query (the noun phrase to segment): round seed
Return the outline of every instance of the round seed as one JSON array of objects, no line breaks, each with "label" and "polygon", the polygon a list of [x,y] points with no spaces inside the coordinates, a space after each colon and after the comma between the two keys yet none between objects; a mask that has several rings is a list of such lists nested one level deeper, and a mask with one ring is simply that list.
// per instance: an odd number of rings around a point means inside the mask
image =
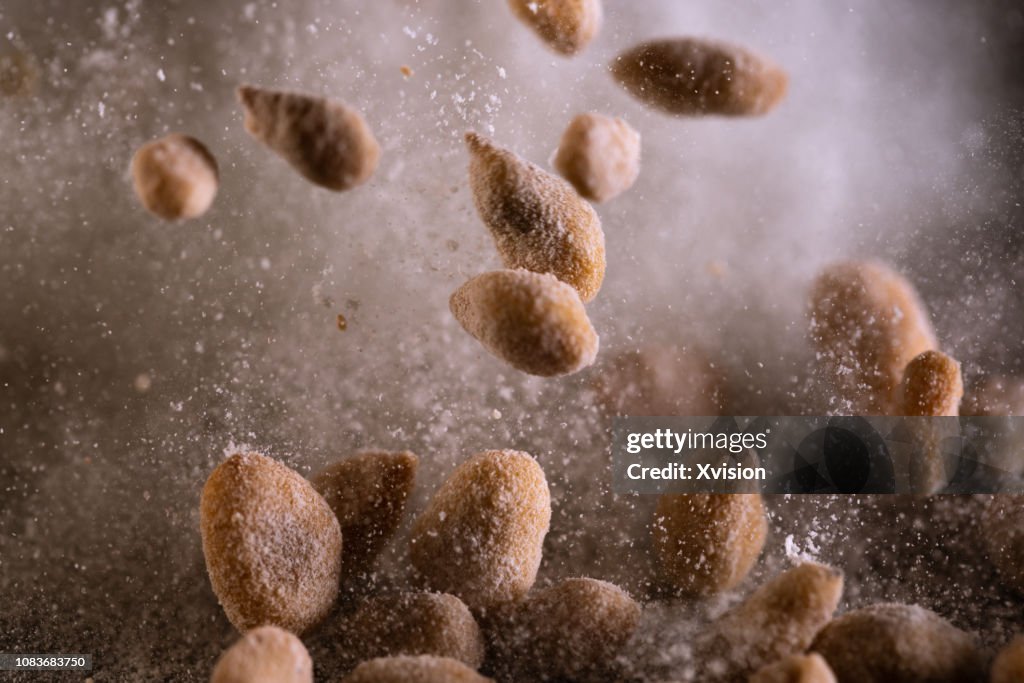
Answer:
[{"label": "round seed", "polygon": [[1019,683],[1024,680],[1024,636],[1018,635],[998,653],[991,667],[990,679],[991,683]]},{"label": "round seed", "polygon": [[653,531],[654,548],[660,562],[661,574],[665,582],[682,593],[692,595],[709,595],[733,588],[745,578],[759,557],[767,534],[767,522],[760,494],[681,494],[660,496],[655,513]]},{"label": "round seed", "polygon": [[670,38],[643,43],[619,55],[611,66],[613,77],[632,95],[645,104],[677,116],[724,115],[760,115],[768,112],[780,102],[787,90],[788,78],[785,72],[771,61],[745,48],[720,41],[696,38]]},{"label": "round seed", "polygon": [[903,405],[903,414],[909,416],[959,416],[959,407],[964,391],[959,362],[939,351],[930,350],[922,353],[912,359],[905,369],[902,387]]},{"label": "round seed", "polygon": [[328,505],[303,477],[275,460],[255,453],[233,455],[213,470],[203,489],[200,506],[203,548],[212,587],[232,624],[242,632],[264,625],[275,625],[297,634],[309,631],[326,617],[337,597],[341,566],[342,537],[338,521]]},{"label": "round seed", "polygon": [[415,523],[411,535],[411,561],[429,588],[458,596],[476,613],[516,601],[526,595],[534,582],[541,559],[543,542],[551,517],[550,495],[543,471],[534,459],[523,451],[493,450],[477,454],[459,466],[444,483]]},{"label": "round seed", "polygon": [[131,162],[131,171],[134,191],[145,208],[154,214],[166,220],[175,220],[195,218],[206,212],[212,204],[218,189],[218,169],[216,160],[204,145],[194,138],[181,134],[175,133],[146,144],[137,150]]},{"label": "round seed", "polygon": [[462,663],[448,658],[420,655],[422,656],[401,656],[375,659],[360,664],[353,672],[343,679],[342,683],[493,683],[492,679],[484,677]]},{"label": "round seed", "polygon": [[474,133],[468,133],[465,138],[470,151],[469,175],[474,201],[481,218],[491,232],[506,268],[522,268],[541,273],[550,273],[576,288],[584,302],[591,300],[599,291],[605,272],[605,239],[598,216],[590,205],[580,197],[569,183],[522,159],[510,151],[496,146],[489,140]]},{"label": "round seed", "polygon": [[484,641],[479,627],[466,605],[455,596],[438,593],[404,593],[399,595],[380,596],[367,601],[352,617],[346,626],[348,650],[360,661],[381,657],[400,655],[432,655],[457,660],[474,669],[479,668],[484,659]]},{"label": "round seed", "polygon": [[750,678],[750,683],[836,683],[836,678],[825,660],[817,652],[805,655],[801,654],[792,655],[761,669]]},{"label": "round seed", "polygon": [[930,321],[914,288],[907,280],[886,266],[875,262],[850,261],[833,264],[820,274],[813,285],[810,300],[810,337],[818,352],[825,378],[835,396],[844,403],[837,410],[845,414],[864,415],[887,415],[901,412],[898,390],[907,364],[916,356],[938,346]]},{"label": "round seed", "polygon": [[494,355],[525,373],[547,377],[572,373],[592,364],[598,351],[599,340],[576,291],[553,276],[519,269],[496,271],[480,275],[467,282],[454,292],[450,300],[450,310],[462,327]]},{"label": "round seed", "polygon": [[589,578],[571,578],[530,596],[516,612],[512,627],[514,634],[506,648],[510,651],[508,657],[521,679],[548,679],[582,681],[614,680],[616,661],[637,629],[641,615],[641,607],[621,589],[610,583]]},{"label": "round seed", "polygon": [[588,112],[574,118],[564,133],[554,159],[554,167],[576,190],[582,197],[594,201],[603,202],[632,187],[639,173],[640,153],[640,134],[623,120]]},{"label": "round seed", "polygon": [[210,683],[313,683],[313,668],[311,659],[302,642],[289,632],[273,626],[263,626],[249,631],[220,656],[211,676]]}]

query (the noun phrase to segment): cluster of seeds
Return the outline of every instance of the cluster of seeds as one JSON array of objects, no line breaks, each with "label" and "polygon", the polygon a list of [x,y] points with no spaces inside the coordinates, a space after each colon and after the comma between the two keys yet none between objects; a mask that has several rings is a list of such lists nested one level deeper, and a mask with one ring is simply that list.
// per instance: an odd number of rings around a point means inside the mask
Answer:
[{"label": "cluster of seeds", "polygon": [[[623,659],[641,622],[644,607],[616,585],[592,578],[574,578],[534,591],[552,511],[546,475],[532,456],[517,450],[490,450],[473,456],[456,468],[413,522],[408,545],[412,579],[423,591],[376,594],[343,611],[338,635],[351,669],[345,683],[489,681],[479,670],[512,680],[604,681],[624,678]],[[312,662],[296,635],[309,632],[327,619],[339,600],[341,581],[364,580],[401,524],[419,463],[412,453],[373,451],[340,460],[308,481],[280,463],[258,454],[234,454],[210,473],[200,505],[203,546],[210,580],[229,620],[245,635],[218,660],[211,681],[312,681]],[[584,307],[600,291],[605,273],[605,238],[599,217],[587,200],[603,202],[628,189],[639,176],[639,134],[623,121],[592,113],[577,116],[565,131],[553,161],[561,179],[473,132],[468,135],[472,197],[506,267],[468,280],[449,299],[453,316],[487,350],[523,372],[541,376],[566,375],[593,364],[600,343]],[[698,681],[808,682],[977,681],[985,663],[973,638],[930,611],[911,605],[879,604],[832,618],[843,594],[843,573],[822,563],[804,562],[769,579],[699,633],[692,642]],[[825,380],[842,413],[940,417],[970,414],[1006,414],[1024,405],[1017,387],[993,380],[975,387],[966,401],[959,362],[942,353],[921,300],[908,280],[879,262],[845,262],[826,269],[812,287],[810,330]],[[617,57],[611,72],[628,92],[650,106],[675,115],[761,115],[775,107],[785,94],[788,77],[776,64],[741,47],[711,40],[676,38],[643,43]],[[661,496],[651,527],[651,550],[658,562],[660,583],[675,595],[702,599],[735,589],[749,576],[765,545],[769,521],[760,494]],[[314,184],[340,192],[366,182],[377,166],[380,148],[359,112],[328,98],[242,86],[238,91],[248,131]],[[612,413],[717,414],[725,410],[721,376],[699,351],[652,346],[613,359],[594,385]],[[217,191],[217,164],[201,142],[176,134],[141,147],[131,165],[136,191],[145,208],[166,219],[194,218],[207,210]],[[597,35],[603,18],[599,0],[509,0],[513,12],[559,54],[578,54]],[[1024,593],[1024,523],[1018,498],[994,499],[983,520],[993,560],[1007,584]],[[914,476],[916,491],[934,493],[949,480],[938,445],[945,436],[928,425],[913,436],[926,454]],[[1001,651],[991,671],[994,683],[1018,680],[1024,667],[1024,642],[1018,639]]]}]

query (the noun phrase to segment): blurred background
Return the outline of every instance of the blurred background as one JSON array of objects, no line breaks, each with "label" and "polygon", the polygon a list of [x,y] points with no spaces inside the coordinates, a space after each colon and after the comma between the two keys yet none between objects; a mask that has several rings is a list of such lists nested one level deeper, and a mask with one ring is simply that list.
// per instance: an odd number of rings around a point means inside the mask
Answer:
[{"label": "blurred background", "polygon": [[[304,474],[365,446],[414,450],[422,459],[413,512],[457,463],[481,448],[519,448],[535,455],[546,469],[556,506],[540,581],[582,574],[617,581],[642,598],[649,592],[645,529],[653,500],[612,496],[607,470],[609,420],[590,390],[609,356],[659,342],[704,348],[726,377],[734,414],[784,414],[808,410],[803,390],[814,359],[806,343],[806,286],[820,266],[839,257],[871,256],[893,263],[920,287],[945,349],[963,362],[966,376],[1023,375],[1024,283],[1024,9],[1018,1],[670,2],[606,0],[604,30],[586,52],[571,60],[553,54],[498,0],[314,0],[233,2],[8,0],[0,12],[0,193],[0,652],[92,652],[95,680],[206,680],[216,655],[236,637],[208,587],[198,532],[198,494],[208,473],[225,454],[248,447],[281,459]],[[642,174],[633,189],[598,208],[609,244],[608,276],[589,312],[602,340],[597,366],[567,379],[525,377],[485,352],[447,313],[448,295],[469,277],[501,265],[468,191],[463,132],[476,129],[544,167],[571,117],[586,110],[623,117],[643,135]],[[892,504],[846,497],[772,500],[774,527],[754,584],[798,551],[841,566],[848,572],[846,608],[883,597],[921,602],[996,645],[1022,621],[971,544],[976,500],[957,498]],[[644,108],[616,86],[606,71],[611,58],[639,41],[668,35],[701,35],[733,41],[770,55],[791,73],[791,91],[777,111],[758,119],[674,119]],[[242,82],[332,95],[361,110],[383,147],[381,166],[367,185],[340,195],[312,186],[244,132],[233,89]],[[128,164],[137,146],[175,130],[201,139],[219,160],[222,187],[211,211],[195,221],[166,224],[144,212],[131,192]],[[685,677],[686,631],[724,605],[661,604],[652,608],[636,656],[637,678]],[[381,583],[401,583],[406,573],[401,538],[381,566]],[[332,643],[328,634],[310,643],[319,676],[330,675]]]}]

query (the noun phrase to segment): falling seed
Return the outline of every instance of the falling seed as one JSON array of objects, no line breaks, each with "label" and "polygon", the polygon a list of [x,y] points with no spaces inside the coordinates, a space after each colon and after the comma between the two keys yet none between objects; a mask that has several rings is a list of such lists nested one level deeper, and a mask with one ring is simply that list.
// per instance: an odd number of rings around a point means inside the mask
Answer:
[{"label": "falling seed", "polygon": [[368,180],[378,166],[380,148],[365,120],[357,111],[336,100],[306,94],[269,90],[243,85],[238,90],[238,97],[245,110],[245,129],[254,137],[282,157],[311,182],[334,191],[348,190]]},{"label": "falling seed", "polygon": [[612,75],[626,91],[645,104],[677,116],[725,115],[734,116],[765,114],[776,106],[786,93],[788,78],[786,73],[773,62],[745,48],[719,41],[694,38],[670,38],[643,43],[619,55],[611,66]]},{"label": "falling seed", "polygon": [[131,162],[131,172],[134,191],[145,208],[154,214],[166,220],[175,220],[195,218],[206,212],[212,204],[218,189],[218,171],[217,162],[206,146],[194,138],[178,133],[174,133],[144,145],[137,150]]},{"label": "falling seed", "polygon": [[150,375],[147,373],[140,373],[135,377],[134,384],[135,390],[140,393],[145,393],[151,388],[152,382]]},{"label": "falling seed", "polygon": [[399,68],[402,74],[406,79],[410,77],[415,73],[408,65],[403,65]]},{"label": "falling seed", "polygon": [[338,313],[336,320],[337,327],[339,331],[345,331],[347,328],[347,321],[345,317],[342,313]]},{"label": "falling seed", "polygon": [[563,55],[569,56],[579,53],[590,43],[599,32],[603,18],[601,0],[509,0],[509,6],[518,19],[528,26],[553,50]]},{"label": "falling seed", "polygon": [[549,274],[542,274],[521,269],[496,271],[477,276],[460,287],[450,298],[450,308],[453,315],[466,330],[494,355],[521,371],[534,375],[548,377],[573,373],[592,364],[597,356],[599,340],[576,290]]},{"label": "falling seed", "polygon": [[480,217],[491,232],[506,268],[521,268],[540,273],[550,273],[575,288],[584,302],[594,298],[601,286],[606,268],[605,240],[599,217],[589,203],[582,199],[568,182],[537,167],[473,132],[465,135],[471,158],[469,172],[474,201]]},{"label": "falling seed", "polygon": [[581,196],[592,201],[603,202],[616,196],[632,186],[638,176],[640,168],[640,134],[623,120],[594,113],[586,113],[575,117],[564,132],[553,163],[554,167],[566,180],[570,182]]}]

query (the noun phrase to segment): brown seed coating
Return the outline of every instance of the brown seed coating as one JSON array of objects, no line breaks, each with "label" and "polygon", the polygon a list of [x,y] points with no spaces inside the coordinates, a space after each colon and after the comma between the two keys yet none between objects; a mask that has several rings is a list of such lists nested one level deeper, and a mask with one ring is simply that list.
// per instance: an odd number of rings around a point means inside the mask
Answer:
[{"label": "brown seed coating", "polygon": [[135,194],[146,209],[165,220],[175,220],[195,218],[206,212],[212,204],[218,189],[218,167],[215,158],[203,144],[194,138],[178,133],[174,133],[144,145],[137,150],[131,162],[131,172]]},{"label": "brown seed coating", "polygon": [[653,416],[676,415],[707,416],[720,415],[724,409],[725,393],[725,381],[721,374],[700,350],[672,345],[651,345],[621,353],[595,367],[594,387],[605,410],[616,415]]},{"label": "brown seed coating", "polygon": [[831,567],[813,562],[806,562],[784,572],[769,581],[711,625],[710,632],[699,641],[696,648],[705,667],[705,681],[746,681],[751,674],[764,666],[789,656],[805,652],[817,633],[832,617],[843,592],[843,577],[841,572]]},{"label": "brown seed coating", "polygon": [[1021,683],[1024,679],[1024,636],[1018,635],[998,653],[991,667],[990,678],[990,683]]},{"label": "brown seed coating", "polygon": [[817,653],[809,654],[795,654],[762,668],[750,678],[750,683],[837,683],[833,673],[824,659]]},{"label": "brown seed coating", "polygon": [[498,251],[507,268],[522,268],[541,273],[550,273],[577,289],[583,302],[591,300],[600,289],[606,267],[604,235],[599,218],[591,206],[564,180],[543,170],[475,133],[467,133],[466,140],[470,153],[469,177],[475,205],[481,218],[492,234]]},{"label": "brown seed coating", "polygon": [[576,190],[581,196],[592,201],[603,202],[630,188],[638,177],[640,161],[640,134],[623,120],[594,113],[587,113],[576,116],[565,130],[554,159],[554,167]]},{"label": "brown seed coating", "polygon": [[528,26],[556,52],[568,56],[579,53],[590,43],[600,30],[603,18],[601,0],[509,0],[509,6],[517,17]]},{"label": "brown seed coating", "polygon": [[485,677],[458,661],[451,659],[426,655],[419,656],[401,656],[375,659],[360,664],[353,672],[343,679],[342,683],[493,683],[492,679]]},{"label": "brown seed coating", "polygon": [[660,562],[662,579],[671,586],[688,595],[709,595],[733,588],[746,577],[761,553],[767,533],[767,523],[761,496],[757,494],[680,494],[660,496],[656,510],[652,529],[654,548]]},{"label": "brown seed coating", "polygon": [[204,553],[212,587],[232,624],[242,633],[262,625],[275,625],[300,635],[316,626],[326,617],[337,597],[341,566],[342,537],[338,521],[328,505],[302,476],[273,459],[254,453],[233,455],[215,468],[204,486],[200,506],[201,529]]},{"label": "brown seed coating", "polygon": [[369,127],[359,112],[336,100],[300,93],[270,90],[244,85],[237,90],[239,100],[245,109],[245,129],[254,137],[282,157],[310,182],[334,191],[348,190],[368,180],[378,166],[380,148]]},{"label": "brown seed coating", "polygon": [[826,626],[815,639],[812,649],[825,657],[840,683],[961,683],[984,680],[984,668],[973,638],[930,610],[914,605],[892,604],[878,604],[842,615]]},{"label": "brown seed coating", "polygon": [[517,611],[515,619],[515,645],[511,655],[523,680],[548,679],[582,681],[613,680],[616,659],[623,651],[639,625],[642,609],[626,592],[611,583],[589,578],[571,578],[531,595]]},{"label": "brown seed coating", "polygon": [[313,667],[311,659],[301,640],[289,632],[273,626],[263,626],[249,631],[220,656],[211,676],[210,683],[313,683]]},{"label": "brown seed coating", "polygon": [[594,363],[599,346],[599,340],[576,290],[552,276],[520,269],[496,271],[480,275],[463,284],[450,298],[450,310],[462,327],[494,355],[522,372],[547,377],[573,373]]},{"label": "brown seed coating", "polygon": [[510,450],[491,450],[474,455],[451,474],[416,521],[411,534],[411,562],[429,588],[459,596],[476,614],[523,598],[533,585],[541,561],[543,541],[548,529],[551,513],[550,496],[543,470],[528,453]]},{"label": "brown seed coating", "polygon": [[1004,584],[1018,593],[1024,595],[1024,494],[997,494],[992,499],[981,520],[983,536],[987,546],[989,558],[997,569]]},{"label": "brown seed coating", "polygon": [[345,547],[343,570],[345,576],[353,576],[371,569],[375,560],[401,523],[407,499],[414,486],[418,460],[412,452],[367,451],[333,463],[312,478],[311,483],[333,510],[340,524]]},{"label": "brown seed coating", "polygon": [[619,55],[611,66],[612,75],[628,92],[643,103],[677,116],[721,115],[733,116],[765,114],[777,105],[785,95],[788,85],[788,78],[785,72],[773,62],[745,48],[720,41],[696,38],[670,38],[645,42]]},{"label": "brown seed coating", "polygon": [[849,261],[830,265],[816,278],[810,297],[810,337],[817,350],[826,379],[837,397],[844,401],[841,412],[856,415],[878,415],[899,414],[901,407],[897,392],[906,366],[915,356],[938,346],[930,321],[914,288],[907,280],[885,265],[868,261]]},{"label": "brown seed coating", "polygon": [[445,593],[407,593],[376,597],[363,604],[346,625],[346,649],[359,661],[395,655],[430,655],[455,659],[474,669],[479,668],[483,661],[485,644],[480,629],[466,605],[454,596]]},{"label": "brown seed coating", "polygon": [[903,403],[903,414],[907,416],[957,416],[964,389],[959,363],[949,356],[939,351],[932,350],[921,353],[912,360],[905,369],[902,387]]}]

